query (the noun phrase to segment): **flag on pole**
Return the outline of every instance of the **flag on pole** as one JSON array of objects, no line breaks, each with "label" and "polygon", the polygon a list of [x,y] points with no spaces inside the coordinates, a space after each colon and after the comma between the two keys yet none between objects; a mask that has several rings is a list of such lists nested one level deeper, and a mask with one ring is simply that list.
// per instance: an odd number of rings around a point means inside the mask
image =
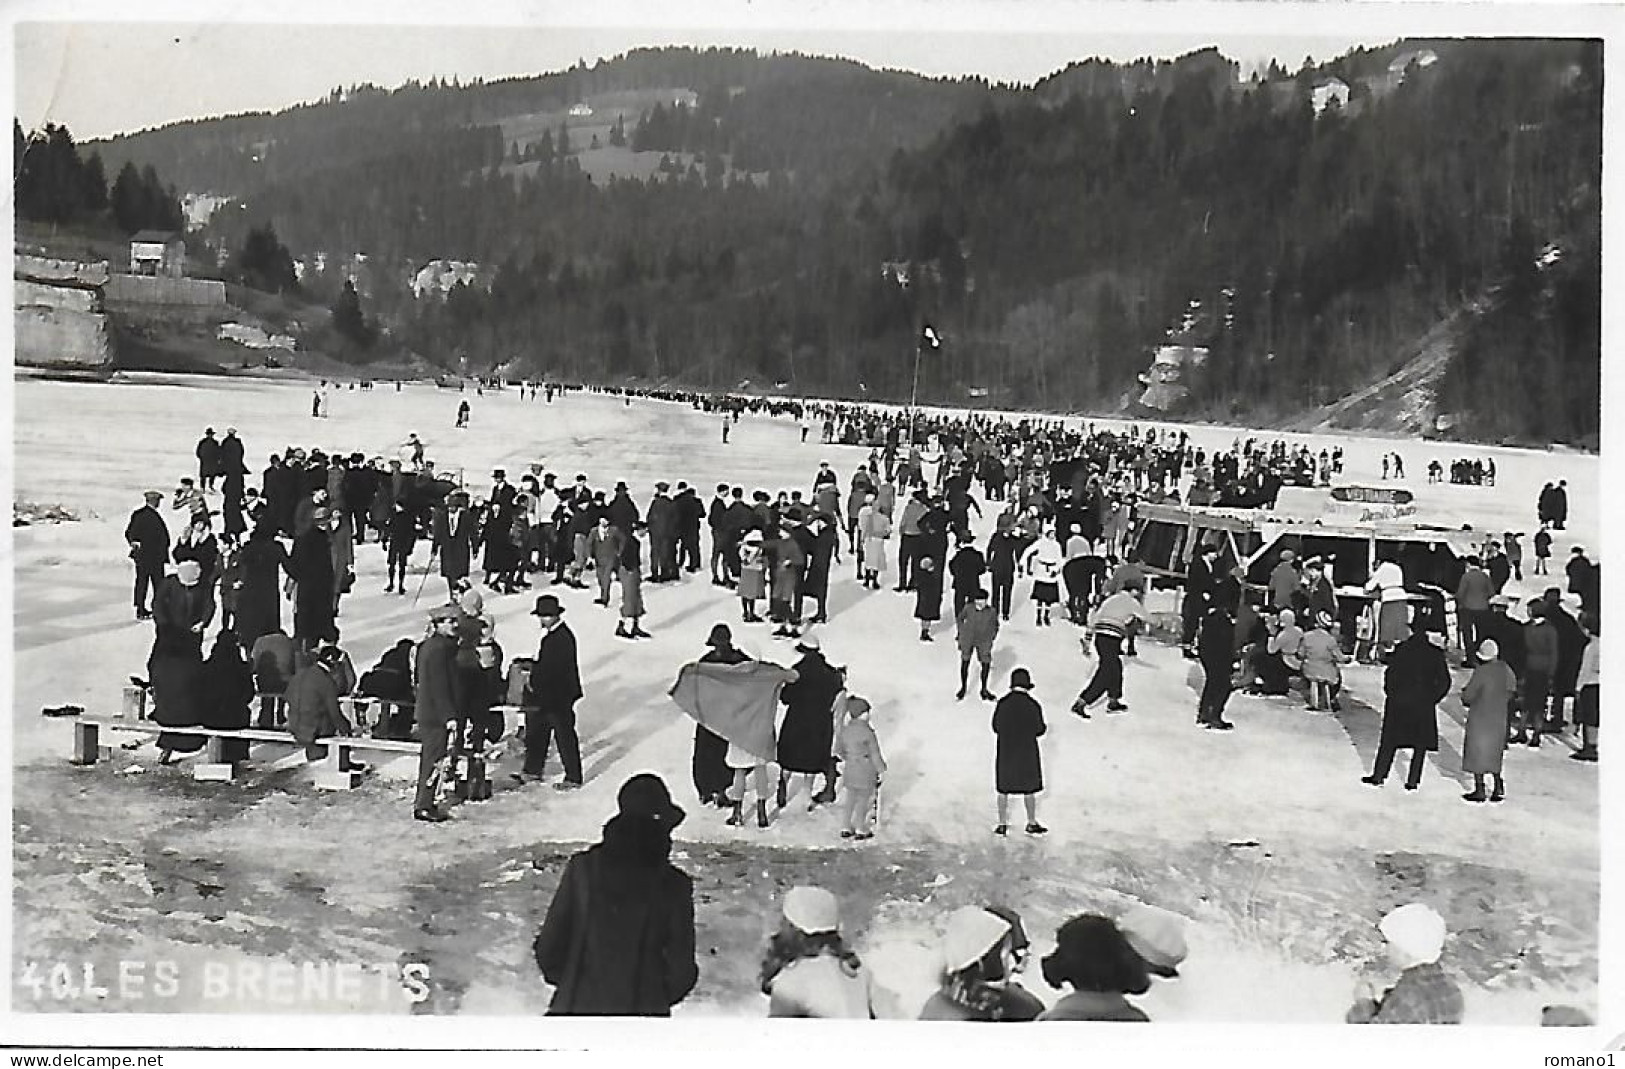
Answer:
[{"label": "flag on pole", "polygon": [[921,332],[920,347],[927,350],[936,350],[941,348],[941,339],[931,324],[925,324]]}]

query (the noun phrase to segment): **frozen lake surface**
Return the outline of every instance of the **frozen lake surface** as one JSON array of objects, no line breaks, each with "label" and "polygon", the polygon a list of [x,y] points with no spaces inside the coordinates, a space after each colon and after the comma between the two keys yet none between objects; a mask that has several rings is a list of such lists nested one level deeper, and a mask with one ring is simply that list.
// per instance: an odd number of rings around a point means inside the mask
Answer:
[{"label": "frozen lake surface", "polygon": [[[578,709],[588,784],[573,795],[499,781],[497,797],[437,827],[410,820],[411,759],[392,762],[352,794],[319,794],[288,748],[259,747],[249,775],[236,785],[194,784],[184,766],[159,769],[152,747],[82,770],[68,765],[70,729],[37,711],[66,701],[109,712],[148,654],[151,626],[131,620],[123,524],[145,488],[169,490],[194,469],[193,448],[204,427],[238,427],[256,483],[267,456],[291,445],[390,456],[416,431],[441,469],[464,469],[477,491],[499,465],[515,480],[532,462],[607,489],[623,478],[642,507],[658,480],[769,489],[810,486],[819,461],[829,459],[845,484],[868,450],[801,442],[793,421],[745,416],[724,446],[717,418],[677,404],[573,394],[552,403],[470,391],[472,427],[452,429],[458,394],[428,386],[333,392],[329,419],[311,419],[309,384],[157,377],[105,386],[19,379],[15,385],[14,497],[78,510],[85,521],[14,530],[14,954],[20,961],[96,953],[197,962],[429,962],[432,1012],[535,1013],[547,1004],[529,949],[564,855],[596,837],[627,775],[655,770],[689,812],[677,849],[698,887],[701,983],[679,1014],[762,1014],[754,973],[783,888],[818,881],[841,894],[848,927],[896,1014],[912,1015],[931,989],[937,925],[963,903],[1004,900],[1023,913],[1040,957],[1067,915],[1148,901],[1189,917],[1192,953],[1180,979],[1139,1000],[1155,1020],[1339,1022],[1365,963],[1380,958],[1376,920],[1407,899],[1434,903],[1453,931],[1444,961],[1464,982],[1470,1023],[1534,1023],[1545,1003],[1595,1004],[1599,894],[1597,766],[1567,761],[1570,744],[1508,752],[1506,803],[1474,806],[1461,801],[1462,707],[1453,695],[1440,710],[1441,743],[1418,793],[1362,786],[1378,736],[1381,672],[1351,666],[1344,714],[1315,714],[1288,700],[1234,696],[1231,734],[1194,728],[1196,673],[1176,650],[1148,640],[1127,670],[1128,714],[1081,721],[1066,711],[1089,671],[1071,626],[1033,627],[1024,580],[995,650],[996,691],[1018,663],[1031,669],[1047,720],[1043,840],[993,837],[991,705],[954,701],[957,658],[948,623],[932,644],[918,642],[912,596],[862,590],[847,559],[837,566],[823,648],[875,707],[874,722],[889,762],[879,837],[861,848],[840,841],[836,813],[792,801],[769,830],[727,828],[719,811],[698,809],[688,774],[694,726],[665,697],[679,665],[698,656],[711,623],[729,621],[745,650],[788,664],[790,645],[739,623],[739,603],[701,575],[645,591],[654,641],[626,644],[588,590],[561,592],[580,645],[586,697]],[[1421,521],[1533,534],[1536,495],[1545,481],[1568,480],[1571,524],[1554,542],[1554,582],[1573,544],[1598,557],[1597,457],[1377,438],[1284,435],[1346,450],[1345,481],[1379,484],[1381,454],[1402,453]],[[417,637],[444,584],[430,576],[421,601],[384,596],[384,553],[372,542],[357,553],[358,581],[338,623],[361,670],[399,637]],[[532,654],[538,633],[525,596],[487,598],[508,656]],[[1426,485],[1427,460],[1495,456],[1495,488]],[[94,1006],[35,1000],[32,1007],[178,1011],[251,1008],[187,991],[178,1003],[113,995]],[[362,998],[322,1009],[405,1012],[404,1001]],[[1234,428],[1191,427],[1199,444],[1228,447]],[[1056,998],[1033,969],[1026,982],[1047,1002]]]}]

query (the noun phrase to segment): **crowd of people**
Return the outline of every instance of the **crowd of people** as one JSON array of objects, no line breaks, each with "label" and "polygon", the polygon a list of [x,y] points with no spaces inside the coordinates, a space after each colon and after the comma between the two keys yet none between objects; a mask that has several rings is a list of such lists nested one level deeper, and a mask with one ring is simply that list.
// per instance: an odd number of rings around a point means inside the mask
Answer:
[{"label": "crowd of people", "polygon": [[[361,730],[342,710],[345,695],[367,695],[393,709],[372,730],[421,743],[413,817],[445,822],[448,792],[474,803],[490,796],[485,763],[510,736],[502,709],[519,707],[520,784],[545,780],[555,746],[566,792],[585,782],[575,712],[587,686],[562,593],[590,590],[623,641],[645,639],[645,586],[676,583],[705,569],[739,619],[712,625],[703,653],[680,669],[669,695],[695,722],[692,772],[695,797],[735,826],[767,827],[798,797],[810,808],[837,806],[841,838],[859,843],[875,838],[888,760],[869,703],[808,627],[826,623],[834,569],[845,563],[862,589],[910,598],[921,641],[934,641],[945,614],[952,622],[960,702],[972,692],[993,706],[995,834],[1009,835],[1011,796],[1020,797],[1026,834],[1040,836],[1045,716],[1024,666],[993,691],[993,650],[1025,576],[1035,624],[1078,626],[1091,675],[1071,709],[1080,718],[1128,712],[1122,663],[1149,626],[1146,573],[1129,557],[1137,503],[1175,499],[1184,480],[1192,503],[1269,503],[1281,486],[1342,471],[1342,454],[1250,439],[1208,452],[1179,432],[1101,430],[963,414],[908,417],[863,406],[649,393],[735,418],[742,412],[779,415],[870,452],[846,479],[821,462],[805,491],[718,483],[709,502],[685,481],[657,481],[641,507],[624,480],[608,491],[535,465],[514,483],[498,468],[480,493],[437,472],[415,433],[389,458],[289,447],[271,457],[254,489],[235,428],[197,443],[198,476],[182,478],[170,505],[182,526],[173,540],[156,489],[127,524],[137,618],[155,622],[148,668],[163,761],[203,746],[186,728],[284,727],[317,760],[322,739]],[[1426,753],[1438,749],[1437,707],[1457,684],[1445,655],[1444,624],[1415,610],[1398,561],[1376,568],[1350,651],[1328,562],[1283,551],[1261,591],[1212,544],[1194,553],[1180,600],[1180,646],[1204,673],[1194,719],[1205,730],[1232,730],[1225,709],[1235,689],[1267,697],[1301,692],[1308,708],[1340,712],[1344,669],[1353,658],[1383,664],[1382,736],[1367,784],[1382,786],[1399,751],[1411,751],[1406,788],[1419,786]],[[657,776],[628,780],[601,843],[570,860],[534,950],[560,1013],[666,1014],[694,988],[693,882],[669,863],[672,830],[686,817]],[[1502,801],[1504,749],[1568,730],[1568,699],[1583,740],[1573,759],[1597,760],[1600,587],[1597,565],[1575,546],[1564,573],[1578,616],[1553,586],[1515,618],[1506,584],[1523,576],[1521,534],[1488,538],[1452,593],[1465,665],[1463,771],[1475,778],[1468,802]],[[926,1019],[1147,1019],[1132,1001],[1185,955],[1177,917],[1147,907],[1116,918],[1084,914],[1060,926],[1044,979],[1069,993],[1049,1008],[1017,984],[1028,942],[1018,915],[996,906],[964,908],[947,919],[941,987],[921,1010]],[[813,887],[790,892],[760,975],[773,1015],[870,1017],[875,1008],[864,966],[842,937],[834,897]],[[372,542],[385,554],[388,593],[402,595],[421,545],[441,580],[421,638],[403,638],[360,674],[341,645],[337,620],[355,581],[355,552]],[[1436,966],[1443,922],[1420,906],[1382,928],[1403,959],[1398,983],[1350,1008],[1350,1021],[1459,1021],[1460,994]],[[541,631],[534,655],[506,657],[485,601],[542,586],[531,611]],[[1542,575],[1568,508],[1562,482],[1542,492],[1533,573]],[[740,651],[733,630],[762,623],[796,651],[788,667]],[[971,530],[985,506],[995,520],[985,540]],[[246,760],[247,743],[229,740],[226,760]]]},{"label": "crowd of people", "polygon": [[[766,826],[770,798],[782,811],[792,774],[825,776],[813,804],[834,803],[838,738],[856,720],[852,746],[881,770],[880,742],[805,627],[826,623],[832,571],[846,556],[861,587],[892,590],[911,598],[921,641],[932,641],[949,603],[963,701],[975,659],[981,700],[997,703],[999,831],[1005,833],[1009,794],[1023,795],[1029,833],[1043,833],[1034,808],[1043,782],[1035,754],[1044,723],[1022,669],[1003,699],[990,689],[993,646],[1015,599],[1017,577],[1029,576],[1035,624],[1050,626],[1059,607],[1095,665],[1072,710],[1085,720],[1102,700],[1110,714],[1126,712],[1122,661],[1148,623],[1145,571],[1128,558],[1135,505],[1175,493],[1182,477],[1222,494],[1268,494],[1318,461],[1306,448],[1249,439],[1210,454],[1179,432],[1100,430],[962,414],[910,417],[852,405],[748,400],[650,392],[663,400],[824,422],[824,438],[874,443],[846,482],[824,461],[805,492],[718,484],[709,504],[685,481],[659,481],[641,508],[623,480],[607,492],[535,465],[515,484],[498,468],[480,496],[437,473],[416,433],[389,459],[290,447],[270,457],[258,490],[245,485],[244,447],[232,427],[220,441],[209,428],[197,445],[198,479],[183,478],[172,503],[186,523],[172,544],[154,490],[128,523],[138,618],[158,618],[149,672],[163,716],[179,727],[205,723],[201,686],[203,634],[217,612],[239,655],[222,648],[218,660],[235,665],[246,652],[257,694],[262,726],[284,716],[305,741],[353,729],[335,700],[356,691],[405,707],[421,687],[422,660],[439,661],[443,644],[402,642],[361,678],[337,668],[339,611],[355,580],[354,554],[373,531],[387,558],[386,593],[406,594],[408,566],[422,541],[447,591],[427,630],[453,637],[453,669],[429,673],[455,684],[439,701],[418,702],[416,733],[431,724],[415,814],[428,821],[446,818],[430,790],[443,757],[502,738],[490,710],[503,704],[551,708],[527,719],[525,777],[541,777],[553,739],[564,765],[563,790],[582,782],[572,710],[582,688],[562,600],[544,594],[534,611],[549,635],[569,636],[567,656],[528,658],[529,686],[511,683],[482,597],[517,594],[541,582],[563,589],[596,589],[595,605],[613,610],[617,638],[646,639],[644,586],[673,583],[702,569],[702,536],[708,528],[710,583],[738,597],[740,625],[768,622],[804,659],[762,694],[736,703],[752,747],[698,724],[693,772],[697,796],[740,823],[753,786],[757,823]],[[1234,689],[1275,697],[1301,688],[1307,706],[1339,712],[1344,664],[1421,653],[1407,637],[1442,633],[1443,618],[1415,619],[1398,562],[1378,567],[1350,647],[1327,563],[1284,551],[1259,596],[1245,598],[1241,570],[1220,568],[1217,545],[1194,553],[1181,597],[1181,647],[1205,672],[1195,720],[1206,729],[1232,730],[1223,712]],[[1478,679],[1481,656],[1511,671],[1507,738],[1530,745],[1565,728],[1568,697],[1584,739],[1576,760],[1596,758],[1594,675],[1582,667],[1597,630],[1598,570],[1576,546],[1566,575],[1583,611],[1576,620],[1553,587],[1515,622],[1502,588],[1521,573],[1522,544],[1512,531],[1487,540],[1454,592],[1462,650]],[[719,624],[699,665],[748,661]],[[993,534],[979,546],[970,527],[983,505],[997,510]],[[855,804],[843,832],[868,838],[867,810]],[[1535,535],[1536,574],[1551,551],[1548,526]],[[1436,729],[1394,736],[1418,740],[1416,754],[1437,747]],[[1323,475],[1342,468],[1340,449],[1318,456]],[[408,736],[415,730],[399,716],[375,729]],[[159,740],[167,755],[192,742],[179,734]],[[281,624],[283,598],[293,601],[291,635]],[[782,691],[786,727],[774,728]]]},{"label": "crowd of people", "polygon": [[[1190,956],[1185,917],[1164,908],[1137,902],[1114,916],[1086,912],[1069,917],[1054,931],[1053,948],[1040,962],[1044,986],[1061,994],[1048,1003],[1021,981],[1033,947],[1020,913],[1003,902],[964,905],[944,915],[937,926],[936,986],[917,1007],[886,996],[884,981],[856,949],[837,895],[822,887],[801,884],[784,892],[765,945],[758,977],[768,1017],[862,1019],[890,1016],[932,1021],[1151,1021],[1148,1012],[1134,1001],[1157,984],[1179,984],[1181,967]],[[616,814],[605,823],[600,841],[568,859],[533,945],[535,962],[553,989],[548,1012],[553,1015],[666,1016],[693,993],[701,978],[693,878],[672,863],[673,833],[687,817],[659,776],[642,772],[629,778],[618,791]],[[1445,919],[1429,904],[1415,900],[1389,910],[1376,923],[1386,960],[1370,962],[1343,1017],[1347,1023],[1460,1025],[1466,1009],[1460,984],[1443,964],[1449,935]],[[1586,1024],[1586,1015],[1571,1006],[1549,1006],[1542,1012],[1542,1024]]]}]

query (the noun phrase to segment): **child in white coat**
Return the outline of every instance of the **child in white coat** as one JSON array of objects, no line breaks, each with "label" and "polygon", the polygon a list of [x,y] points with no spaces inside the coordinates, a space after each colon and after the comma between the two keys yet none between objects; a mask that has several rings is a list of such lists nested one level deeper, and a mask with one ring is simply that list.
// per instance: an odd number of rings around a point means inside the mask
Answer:
[{"label": "child in white coat", "polygon": [[847,698],[846,723],[839,729],[833,753],[842,763],[842,777],[845,781],[844,815],[842,837],[865,840],[873,837],[871,820],[874,800],[887,767],[876,735],[869,721],[870,703],[861,697]]}]

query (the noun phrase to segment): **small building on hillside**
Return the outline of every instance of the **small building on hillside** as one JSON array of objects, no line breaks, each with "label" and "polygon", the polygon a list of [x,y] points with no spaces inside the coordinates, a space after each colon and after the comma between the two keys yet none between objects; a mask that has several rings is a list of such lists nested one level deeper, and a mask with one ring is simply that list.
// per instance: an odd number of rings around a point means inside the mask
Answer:
[{"label": "small building on hillside", "polygon": [[144,230],[135,234],[130,240],[130,263],[129,270],[131,274],[178,278],[185,275],[185,246],[180,234],[166,231]]},{"label": "small building on hillside", "polygon": [[568,109],[568,116],[578,118],[591,117],[593,114],[593,110],[590,106],[583,102],[578,102]]},{"label": "small building on hillside", "polygon": [[1349,103],[1350,89],[1347,83],[1336,77],[1316,84],[1312,91],[1312,102],[1315,113],[1319,114],[1335,100],[1340,109],[1347,109]]}]

